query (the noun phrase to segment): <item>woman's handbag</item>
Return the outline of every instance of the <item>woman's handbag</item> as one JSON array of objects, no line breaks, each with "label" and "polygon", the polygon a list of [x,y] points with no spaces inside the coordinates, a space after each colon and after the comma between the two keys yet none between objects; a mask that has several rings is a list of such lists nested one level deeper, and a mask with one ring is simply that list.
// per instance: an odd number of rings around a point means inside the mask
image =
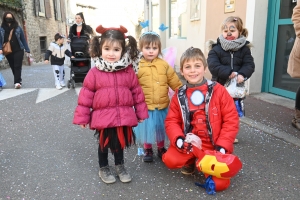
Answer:
[{"label": "woman's handbag", "polygon": [[13,28],[10,32],[8,40],[5,44],[4,42],[3,45],[2,49],[3,55],[7,55],[11,53],[12,53],[12,51],[11,47],[10,42],[12,36]]},{"label": "woman's handbag", "polygon": [[225,87],[232,98],[244,98],[246,96],[247,90],[245,84],[245,82],[241,83],[238,84],[237,81],[237,76],[233,78],[228,80],[224,85],[224,87]]},{"label": "woman's handbag", "polygon": [[287,72],[292,78],[300,78],[300,38],[296,37],[296,39],[292,49],[290,53],[289,58]]}]

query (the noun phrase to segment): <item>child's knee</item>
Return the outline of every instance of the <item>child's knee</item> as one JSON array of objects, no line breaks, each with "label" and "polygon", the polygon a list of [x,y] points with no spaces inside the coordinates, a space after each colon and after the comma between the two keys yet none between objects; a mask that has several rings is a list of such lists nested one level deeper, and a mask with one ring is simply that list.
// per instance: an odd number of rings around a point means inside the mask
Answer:
[{"label": "child's knee", "polygon": [[215,190],[218,191],[222,191],[227,189],[230,185],[230,179],[224,179],[218,178],[213,176],[212,178],[215,184]]}]

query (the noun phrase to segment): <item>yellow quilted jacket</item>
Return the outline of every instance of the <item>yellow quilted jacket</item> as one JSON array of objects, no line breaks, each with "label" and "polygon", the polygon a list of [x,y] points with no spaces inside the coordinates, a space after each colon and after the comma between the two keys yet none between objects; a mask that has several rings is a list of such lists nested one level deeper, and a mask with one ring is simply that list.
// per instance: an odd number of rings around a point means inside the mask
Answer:
[{"label": "yellow quilted jacket", "polygon": [[182,84],[180,80],[172,67],[165,61],[159,58],[154,59],[151,63],[142,58],[139,64],[138,78],[141,86],[145,95],[145,100],[149,110],[162,109],[168,108],[170,100],[168,94],[169,86],[173,90],[178,89]]}]

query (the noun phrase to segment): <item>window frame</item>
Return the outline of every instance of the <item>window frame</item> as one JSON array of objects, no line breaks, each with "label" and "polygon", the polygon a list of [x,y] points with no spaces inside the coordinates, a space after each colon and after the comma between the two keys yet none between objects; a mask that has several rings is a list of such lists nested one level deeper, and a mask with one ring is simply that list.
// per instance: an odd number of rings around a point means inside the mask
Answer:
[{"label": "window frame", "polygon": [[53,6],[55,18],[55,20],[60,21],[62,21],[62,16],[61,7],[60,0],[53,0],[53,5],[55,6]]},{"label": "window frame", "polygon": [[[39,37],[40,47],[40,52],[42,53],[46,53],[47,49],[47,37],[45,36],[41,36]],[[41,47],[43,46],[44,48]],[[43,41],[43,45],[42,44]]]},{"label": "window frame", "polygon": [[[187,35],[185,36],[179,36],[174,34],[172,35],[173,26],[174,24],[178,26],[179,22],[174,22],[174,19],[177,18],[178,20],[179,16],[172,18],[173,14],[172,13],[172,3],[180,3],[179,1],[184,4],[185,4],[185,8],[182,9],[186,11],[182,13],[184,13],[188,14],[187,5],[188,0],[169,0],[169,20],[169,38],[174,39],[187,39]],[[190,20],[188,18],[187,20],[181,19],[180,21],[181,23],[185,23],[186,25],[187,26]],[[177,29],[177,33],[179,32]],[[189,15],[188,16],[189,18]],[[182,25],[181,26],[182,28]]]}]

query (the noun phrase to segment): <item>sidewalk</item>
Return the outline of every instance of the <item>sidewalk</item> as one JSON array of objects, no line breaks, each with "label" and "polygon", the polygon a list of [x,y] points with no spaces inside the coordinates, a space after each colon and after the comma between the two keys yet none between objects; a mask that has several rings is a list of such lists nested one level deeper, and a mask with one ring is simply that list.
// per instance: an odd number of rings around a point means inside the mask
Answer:
[{"label": "sidewalk", "polygon": [[257,94],[246,96],[245,103],[245,110],[246,114],[245,117],[240,118],[241,122],[258,129],[264,132],[272,135],[278,138],[295,145],[300,147],[300,131],[295,128],[291,125],[291,121],[294,113],[294,109],[295,101],[290,99],[267,93],[261,93]]}]

